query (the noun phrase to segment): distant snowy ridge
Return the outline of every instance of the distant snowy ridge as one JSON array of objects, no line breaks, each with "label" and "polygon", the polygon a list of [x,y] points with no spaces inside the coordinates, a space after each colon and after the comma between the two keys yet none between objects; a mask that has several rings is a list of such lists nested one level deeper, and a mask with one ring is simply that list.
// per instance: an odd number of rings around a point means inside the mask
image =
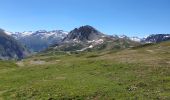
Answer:
[{"label": "distant snowy ridge", "polygon": [[14,33],[9,33],[9,35],[11,35],[16,38],[16,39],[21,38],[32,36],[39,36],[41,38],[48,38],[52,36],[56,37],[59,38],[57,37],[64,38],[68,33],[68,32],[60,30],[47,31],[45,30],[41,30],[37,31],[34,32],[32,31],[16,32]]},{"label": "distant snowy ridge", "polygon": [[142,42],[149,43],[158,43],[164,41],[170,41],[170,34],[153,34],[149,36],[143,40],[142,41]]},{"label": "distant snowy ridge", "polygon": [[10,35],[20,42],[27,47],[30,51],[37,52],[47,49],[49,46],[54,44],[60,42],[67,36],[68,32],[61,30],[55,30],[49,31],[43,30],[40,30],[36,31],[33,32],[33,31],[16,32],[15,33],[9,32],[6,33],[9,35]]},{"label": "distant snowy ridge", "polygon": [[112,35],[113,38],[119,38],[124,39],[128,39],[132,41],[139,42],[141,42],[142,38],[136,37],[137,36],[133,37],[129,37],[125,35]]},{"label": "distant snowy ridge", "polygon": [[130,37],[130,40],[138,42],[141,42],[142,39],[138,37]]},{"label": "distant snowy ridge", "polygon": [[[61,30],[56,30],[48,31],[44,30],[32,31],[16,32],[14,33],[6,31],[4,32],[7,34],[13,37],[27,47],[30,51],[37,52],[44,50],[53,45],[58,47],[58,46],[62,47],[62,49],[64,48],[73,46],[72,48],[74,49],[78,47],[78,50],[82,51],[90,48],[94,48],[98,46],[98,45],[102,45],[102,44],[110,41],[112,42],[115,40],[119,40],[123,41],[123,40],[129,43],[145,43],[155,43],[170,40],[170,34],[154,34],[149,36],[145,38],[133,37],[129,37],[125,35],[107,35],[102,33],[93,27],[88,25],[85,25],[68,32]],[[77,47],[74,47],[76,46],[77,44]],[[85,48],[80,48],[83,47]]]}]

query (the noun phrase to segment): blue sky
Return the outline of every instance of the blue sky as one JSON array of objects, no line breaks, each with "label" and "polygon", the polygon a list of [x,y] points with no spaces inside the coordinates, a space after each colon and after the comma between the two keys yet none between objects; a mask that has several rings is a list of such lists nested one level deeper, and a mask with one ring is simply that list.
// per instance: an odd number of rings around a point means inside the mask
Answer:
[{"label": "blue sky", "polygon": [[89,25],[93,26],[102,32],[108,34],[117,34],[119,35],[124,34],[130,36],[137,36],[141,37],[146,36],[149,34],[158,33],[170,33],[170,0],[0,0],[0,27],[6,30],[14,32],[19,31],[19,32],[26,31],[33,31],[41,29],[52,30],[57,29],[61,29],[67,31],[69,31],[77,27],[84,25]]}]

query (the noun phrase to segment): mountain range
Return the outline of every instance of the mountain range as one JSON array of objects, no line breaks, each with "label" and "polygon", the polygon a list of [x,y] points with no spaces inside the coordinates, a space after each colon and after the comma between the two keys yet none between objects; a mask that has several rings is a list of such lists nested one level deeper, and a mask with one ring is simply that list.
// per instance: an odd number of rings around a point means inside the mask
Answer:
[{"label": "mountain range", "polygon": [[170,40],[170,34],[153,34],[151,35],[146,38],[142,40],[141,41],[141,42],[148,43],[157,43]]},{"label": "mountain range", "polygon": [[[5,31],[1,29],[1,41],[0,39],[1,47],[0,45],[1,53],[0,58],[6,59],[13,58],[17,58],[21,59],[25,57],[26,56],[28,52],[27,51],[35,52],[39,52],[47,49],[51,49],[61,51],[84,51],[105,50],[118,50],[137,46],[141,44],[152,43],[157,43],[170,40],[170,34],[153,34],[147,37],[147,38],[129,37],[124,35],[120,36],[116,35],[107,35],[101,32],[95,28],[91,26],[87,25],[76,28],[72,30],[73,31],[68,32],[61,30],[46,31],[46,30],[33,31],[17,32],[14,33]],[[28,50],[25,49],[26,46]]]},{"label": "mountain range", "polygon": [[63,38],[67,36],[66,35],[69,33],[61,30],[45,31],[47,30],[40,30],[38,31],[34,31],[36,32],[31,31],[19,32],[11,33],[10,35],[13,37],[28,48],[30,51],[35,52],[39,52],[48,48],[49,46],[62,41]]},{"label": "mountain range", "polygon": [[121,49],[126,48],[134,46],[135,46],[140,43],[138,43],[129,39],[130,38],[121,38],[107,35],[99,31],[91,26],[87,25],[86,26],[82,26],[78,28],[76,28],[69,32],[69,33],[60,43],[56,44],[55,44],[51,47],[56,50],[63,51],[84,51],[91,50],[89,51],[98,50],[104,50]]}]

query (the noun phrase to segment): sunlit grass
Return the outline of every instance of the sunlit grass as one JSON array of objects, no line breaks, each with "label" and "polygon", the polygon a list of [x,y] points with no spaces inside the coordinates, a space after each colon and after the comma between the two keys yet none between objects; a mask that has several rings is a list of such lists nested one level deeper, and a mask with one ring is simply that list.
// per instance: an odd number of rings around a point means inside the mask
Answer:
[{"label": "sunlit grass", "polygon": [[168,43],[164,43],[155,45],[134,49],[125,50],[118,52],[91,52],[68,54],[70,53],[64,53],[58,54],[57,52],[40,54],[24,60],[22,62],[25,66],[16,65],[15,62],[8,62],[0,61],[0,99],[15,100],[33,100],[42,99],[46,100],[71,99],[99,99],[103,100],[118,99],[128,99],[132,100],[136,99],[145,100],[155,99],[166,100],[170,99],[170,62],[169,64],[170,58],[169,50]]}]

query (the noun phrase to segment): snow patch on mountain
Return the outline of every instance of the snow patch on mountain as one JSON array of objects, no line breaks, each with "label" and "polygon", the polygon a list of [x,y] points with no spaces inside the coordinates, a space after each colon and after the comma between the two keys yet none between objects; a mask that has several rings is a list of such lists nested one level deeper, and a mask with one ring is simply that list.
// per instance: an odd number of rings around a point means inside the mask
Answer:
[{"label": "snow patch on mountain", "polygon": [[103,39],[100,39],[96,40],[88,41],[89,45],[89,46],[84,48],[80,50],[76,50],[79,51],[84,51],[88,49],[90,49],[94,47],[103,43],[104,43],[104,40]]},{"label": "snow patch on mountain", "polygon": [[4,34],[10,35],[14,33],[8,31],[3,31],[6,33]]},{"label": "snow patch on mountain", "polygon": [[130,37],[130,40],[137,42],[141,42],[141,38],[137,37]]}]

